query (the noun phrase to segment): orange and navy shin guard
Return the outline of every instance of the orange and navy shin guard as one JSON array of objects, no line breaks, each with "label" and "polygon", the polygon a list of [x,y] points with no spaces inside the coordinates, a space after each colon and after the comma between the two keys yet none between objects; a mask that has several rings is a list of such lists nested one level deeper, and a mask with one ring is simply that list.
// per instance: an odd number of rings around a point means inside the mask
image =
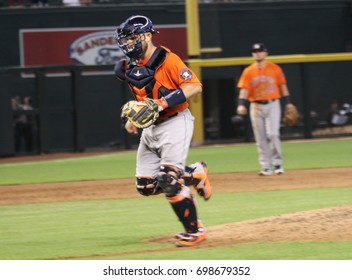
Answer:
[{"label": "orange and navy shin guard", "polygon": [[161,171],[157,176],[157,180],[159,185],[163,191],[167,199],[170,203],[174,211],[187,232],[190,233],[194,233],[198,231],[197,220],[197,214],[195,204],[191,192],[189,188],[183,184],[184,180],[180,179],[182,172],[176,168],[169,166],[162,166]]},{"label": "orange and navy shin guard", "polygon": [[176,202],[175,199],[172,203],[169,199],[171,205],[173,209],[180,221],[183,225],[187,233],[194,233],[198,231],[197,220],[197,213],[194,201],[192,197],[182,197],[184,198]]}]

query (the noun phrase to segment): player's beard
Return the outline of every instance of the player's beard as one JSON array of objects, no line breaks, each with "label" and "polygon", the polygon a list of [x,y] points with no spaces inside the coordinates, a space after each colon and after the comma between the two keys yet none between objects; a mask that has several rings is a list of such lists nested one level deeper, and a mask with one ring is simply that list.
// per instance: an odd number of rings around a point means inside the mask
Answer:
[{"label": "player's beard", "polygon": [[142,57],[144,57],[148,49],[148,44],[144,41],[142,41]]}]

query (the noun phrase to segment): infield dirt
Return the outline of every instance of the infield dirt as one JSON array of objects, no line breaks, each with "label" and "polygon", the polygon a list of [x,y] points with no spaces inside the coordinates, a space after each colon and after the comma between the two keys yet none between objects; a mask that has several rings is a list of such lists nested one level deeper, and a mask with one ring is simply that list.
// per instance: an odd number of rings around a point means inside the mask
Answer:
[{"label": "infield dirt", "polygon": [[[207,240],[193,249],[208,247],[224,246],[242,243],[253,242],[313,241],[352,240],[352,205],[320,209],[239,222],[211,227],[207,228],[208,236]],[[54,202],[130,198],[140,197],[135,190],[133,178],[110,180],[74,182],[24,185],[0,186],[0,205],[10,205]],[[352,167],[346,168],[299,170],[289,170],[283,175],[267,176],[263,177],[252,173],[209,174],[213,189],[213,193],[226,193],[302,189],[351,187],[352,181]],[[77,154],[42,156],[19,158],[0,159],[0,163],[9,162],[44,160],[52,158],[57,158],[77,156]],[[168,235],[144,241],[163,243],[174,242],[173,236]],[[146,252],[133,252],[137,254]],[[114,255],[122,255],[118,253]]]}]

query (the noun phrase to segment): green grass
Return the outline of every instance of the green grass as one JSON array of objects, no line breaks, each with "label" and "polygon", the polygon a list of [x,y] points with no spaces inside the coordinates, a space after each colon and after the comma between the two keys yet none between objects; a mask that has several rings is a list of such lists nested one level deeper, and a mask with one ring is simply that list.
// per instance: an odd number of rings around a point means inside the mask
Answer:
[{"label": "green grass", "polygon": [[[223,247],[191,250],[181,250],[177,252],[164,253],[154,253],[133,255],[128,257],[129,260],[166,260],[224,260],[351,260],[352,256],[352,242],[348,241],[339,241],[335,242],[299,242],[277,243],[262,243],[240,244],[231,246],[224,249]],[[112,256],[104,259],[126,259],[126,256]]]},{"label": "green grass", "polygon": [[0,185],[13,184],[43,183],[46,182],[63,182],[74,181],[95,180],[134,177],[136,151],[120,153],[76,158],[55,160],[47,161],[29,162],[10,164],[0,164]]},{"label": "green grass", "polygon": [[[347,139],[343,140],[316,141],[304,142],[282,142],[283,159],[285,169],[302,169],[340,167],[352,166],[352,139]],[[248,144],[246,145],[222,146],[214,148],[206,148],[192,149],[189,158],[189,162],[193,162],[203,158],[209,163],[210,168],[210,172],[217,173],[256,171],[260,168],[255,144]]]},{"label": "green grass", "polygon": [[[136,151],[117,153],[81,158],[54,160],[50,161],[8,164],[0,164],[0,185],[74,181],[126,178],[134,177],[135,171],[135,163]],[[322,141],[302,142],[284,142],[282,147],[284,156],[284,163],[285,169],[296,169],[319,168],[352,166],[352,144],[350,139],[345,140]],[[188,164],[200,160],[205,160],[210,167],[210,173],[242,172],[247,171],[255,171],[260,168],[257,162],[257,154],[255,144],[248,144],[246,145],[237,145],[213,147],[192,148],[189,155]]]},{"label": "green grass", "polygon": [[[285,247],[294,245],[286,244],[263,244],[235,245],[225,249],[221,248],[159,253],[119,255],[124,252],[134,252],[162,248],[174,248],[173,244],[153,244],[142,241],[146,238],[174,233],[183,229],[177,220],[166,200],[162,196],[147,198],[73,202],[7,206],[0,207],[0,259],[41,259],[64,258],[75,256],[98,259],[99,255],[110,254],[112,259],[223,259],[267,259],[282,258]],[[211,202],[198,201],[198,209],[200,217],[207,226],[229,223],[294,212],[349,204],[352,196],[352,188],[331,188],[300,190],[215,194]],[[304,247],[301,242],[297,258],[303,258],[324,259],[329,258],[329,248],[336,246],[340,247],[341,242],[327,242],[308,245],[312,247],[324,247],[315,252],[305,250],[310,253],[305,255]],[[346,250],[338,258],[352,258],[352,250]],[[267,247],[266,252],[252,252],[253,246]],[[296,250],[285,253],[285,258],[296,259]],[[352,245],[352,241],[344,243],[349,249]]]},{"label": "green grass", "polygon": [[[174,248],[174,244],[153,244],[143,241],[148,238],[172,233],[183,230],[167,201],[162,196],[131,199],[122,199],[98,201],[89,201],[0,206],[0,259],[51,259],[76,257],[92,259],[169,259],[241,259],[245,260],[278,259],[337,259],[352,259],[352,241],[326,242],[295,242],[236,244],[227,247],[190,250],[179,250],[168,252],[166,248]],[[342,205],[351,205],[352,189],[352,180],[350,187],[237,193],[215,193],[209,203],[198,199],[198,212],[200,217],[207,226],[217,225],[271,216]],[[0,185],[109,179],[134,177],[136,151],[128,151],[97,156],[29,163],[0,164]],[[283,142],[284,165],[286,170],[296,169],[340,167],[352,166],[352,148],[351,139],[339,140],[300,142]],[[191,148],[188,163],[203,160],[207,161],[211,173],[255,171],[259,169],[256,148],[253,144]],[[162,253],[137,253],[143,250],[164,249]]]}]

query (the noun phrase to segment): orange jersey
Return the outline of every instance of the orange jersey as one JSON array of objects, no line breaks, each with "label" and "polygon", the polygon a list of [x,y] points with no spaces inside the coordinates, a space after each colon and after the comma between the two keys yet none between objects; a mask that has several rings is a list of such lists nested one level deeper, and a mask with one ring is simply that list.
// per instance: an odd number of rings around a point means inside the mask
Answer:
[{"label": "orange jersey", "polygon": [[244,88],[248,90],[248,99],[250,102],[276,99],[280,98],[280,86],[286,83],[286,79],[282,70],[280,66],[271,62],[267,61],[263,68],[258,68],[257,64],[253,63],[244,70],[241,76],[237,86],[240,88]]},{"label": "orange jersey", "polygon": [[[156,82],[153,88],[153,99],[157,99],[160,98],[159,94],[159,90],[161,86],[162,86],[169,90],[175,90],[179,88],[183,84],[194,84],[201,85],[201,83],[194,73],[186,66],[179,56],[172,52],[167,48],[163,47],[167,52],[166,57],[162,64],[156,69],[154,74],[154,78]],[[164,110],[165,112],[160,118],[161,120],[173,115],[178,112],[185,110],[189,106],[187,100],[185,102]],[[136,98],[139,100],[145,99],[146,93],[143,91],[139,93],[138,92]],[[141,66],[145,65],[149,60],[141,60],[138,65]]]}]

